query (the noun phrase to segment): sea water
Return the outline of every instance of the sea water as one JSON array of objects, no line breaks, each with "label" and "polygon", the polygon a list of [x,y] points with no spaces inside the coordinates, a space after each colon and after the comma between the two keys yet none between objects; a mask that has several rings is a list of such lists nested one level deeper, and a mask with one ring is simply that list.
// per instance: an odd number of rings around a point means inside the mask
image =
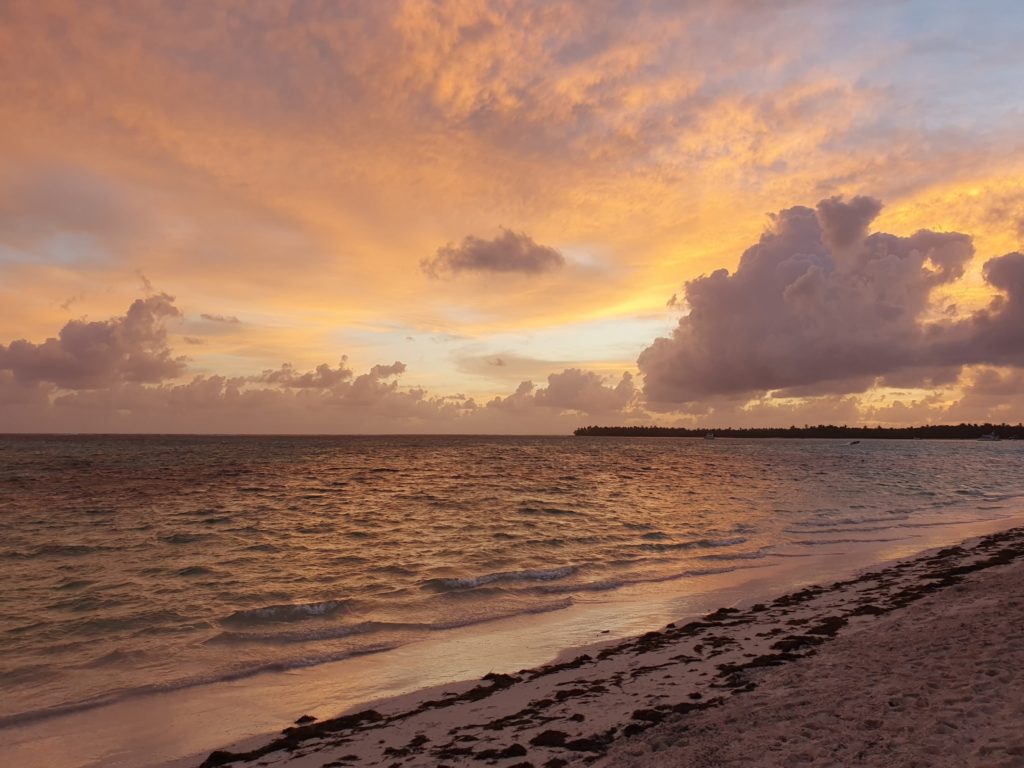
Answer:
[{"label": "sea water", "polygon": [[0,728],[152,693],[331,662],[358,654],[377,653],[504,617],[555,612],[654,585],[734,572],[872,543],[911,542],[933,526],[995,519],[1019,509],[1024,490],[1024,442],[784,440],[698,440],[667,438],[345,437],[24,437],[0,437]]}]

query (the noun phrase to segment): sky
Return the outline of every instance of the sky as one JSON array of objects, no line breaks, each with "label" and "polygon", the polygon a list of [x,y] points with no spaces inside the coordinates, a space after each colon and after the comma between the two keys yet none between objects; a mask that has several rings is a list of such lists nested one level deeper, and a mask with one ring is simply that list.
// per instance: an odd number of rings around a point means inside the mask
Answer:
[{"label": "sky", "polygon": [[0,16],[0,432],[564,433],[584,424],[731,426],[1020,421],[1024,416],[1024,62],[1018,53],[1024,5],[1013,0],[784,0],[347,2],[306,0],[204,2],[4,0]]}]

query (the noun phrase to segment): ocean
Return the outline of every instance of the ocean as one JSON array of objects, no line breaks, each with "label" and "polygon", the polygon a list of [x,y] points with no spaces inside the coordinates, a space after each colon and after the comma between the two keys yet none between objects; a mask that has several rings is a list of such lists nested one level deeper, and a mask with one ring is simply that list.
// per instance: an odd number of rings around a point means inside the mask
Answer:
[{"label": "ocean", "polygon": [[[909,548],[930,528],[1002,518],[1019,510],[1024,491],[1024,442],[782,440],[701,440],[665,438],[8,436],[0,438],[0,686],[0,728],[153,693],[242,679],[269,670],[290,670],[392,649],[505,617],[550,613],[671,582],[677,591],[702,578],[780,563],[818,562],[814,555],[894,542]],[[643,613],[642,599],[629,610]]]}]

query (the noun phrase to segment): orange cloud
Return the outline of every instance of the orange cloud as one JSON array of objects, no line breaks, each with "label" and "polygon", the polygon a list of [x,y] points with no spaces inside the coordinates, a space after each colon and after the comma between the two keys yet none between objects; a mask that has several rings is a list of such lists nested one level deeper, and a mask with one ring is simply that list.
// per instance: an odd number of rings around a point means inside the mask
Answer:
[{"label": "orange cloud", "polygon": [[[298,4],[71,2],[12,0],[0,14],[0,73],[6,88],[0,111],[0,338],[40,342],[70,319],[108,318],[136,297],[139,271],[182,302],[182,335],[205,343],[189,345],[192,370],[231,378],[290,362],[304,371],[346,353],[362,368],[409,355],[405,338],[447,334],[471,339],[478,347],[603,370],[621,366],[650,342],[650,316],[673,320],[664,303],[684,282],[722,267],[733,269],[744,246],[757,238],[766,212],[839,194],[871,193],[888,201],[878,226],[903,237],[923,227],[973,233],[978,254],[963,279],[934,292],[931,320],[955,304],[961,321],[990,301],[981,263],[1020,248],[1024,167],[1018,144],[1022,118],[1003,108],[1000,93],[950,78],[941,93],[919,74],[943,71],[928,47],[911,45],[915,35],[938,35],[921,15],[921,30],[900,30],[887,9],[810,3],[531,2],[464,0],[440,3]],[[418,268],[443,245],[473,234],[485,240],[505,226],[562,255],[565,266],[531,275],[466,273],[457,280],[433,281]],[[447,345],[418,345],[406,376],[414,383],[492,398]],[[998,58],[1000,28],[992,24],[977,82],[999,82],[1016,64]],[[243,318],[237,327],[202,327],[201,314]],[[571,357],[553,340],[580,328]],[[614,324],[629,330],[631,349],[605,331]]]}]

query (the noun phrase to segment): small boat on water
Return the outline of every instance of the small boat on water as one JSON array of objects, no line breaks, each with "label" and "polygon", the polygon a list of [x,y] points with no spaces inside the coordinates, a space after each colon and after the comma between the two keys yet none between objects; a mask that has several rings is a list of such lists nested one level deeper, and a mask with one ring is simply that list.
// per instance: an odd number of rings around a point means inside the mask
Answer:
[{"label": "small boat on water", "polygon": [[853,440],[849,442],[848,445],[856,445],[860,443],[862,441],[858,440]]},{"label": "small boat on water", "polygon": [[977,441],[998,441],[1001,439],[996,432],[993,432],[988,434],[983,435],[978,438],[977,437]]},{"label": "small boat on water", "polygon": [[707,440],[711,440],[715,439],[715,435],[713,432],[709,432],[704,435],[704,439]]}]

